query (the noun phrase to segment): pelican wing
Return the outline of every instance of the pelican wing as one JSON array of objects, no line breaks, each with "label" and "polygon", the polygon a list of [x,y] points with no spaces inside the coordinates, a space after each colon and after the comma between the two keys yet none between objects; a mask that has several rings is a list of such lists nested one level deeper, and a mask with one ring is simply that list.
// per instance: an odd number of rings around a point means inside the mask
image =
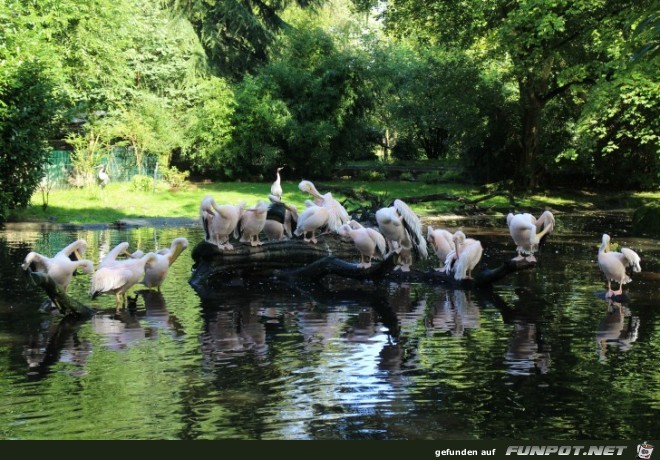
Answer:
[{"label": "pelican wing", "polygon": [[371,239],[375,242],[377,249],[384,258],[386,251],[386,242],[382,234],[376,230],[372,228],[366,228],[367,233]]},{"label": "pelican wing", "polygon": [[105,267],[96,271],[91,280],[90,295],[94,298],[103,293],[110,292],[120,289],[126,285],[133,275],[132,271],[128,268],[120,266],[114,267]]},{"label": "pelican wing", "polygon": [[410,209],[406,203],[396,198],[393,205],[401,217],[405,228],[410,237],[411,240],[420,257],[424,259],[428,257],[427,243],[422,231],[422,225],[418,216]]},{"label": "pelican wing", "polygon": [[631,266],[634,272],[641,272],[641,264],[640,266],[641,259],[639,255],[634,251],[628,248],[621,248],[621,252],[625,258],[624,265]]}]

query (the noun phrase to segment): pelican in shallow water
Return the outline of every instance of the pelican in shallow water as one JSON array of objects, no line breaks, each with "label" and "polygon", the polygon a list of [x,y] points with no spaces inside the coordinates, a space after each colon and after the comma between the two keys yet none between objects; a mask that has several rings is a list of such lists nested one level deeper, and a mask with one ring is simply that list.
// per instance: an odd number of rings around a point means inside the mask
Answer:
[{"label": "pelican in shallow water", "polygon": [[366,228],[357,222],[352,220],[338,228],[338,233],[342,239],[351,239],[358,250],[360,254],[360,262],[357,266],[365,269],[371,267],[371,258],[383,258],[386,252],[386,243],[383,235],[373,228]]},{"label": "pelican in shallow water", "polygon": [[431,244],[440,263],[440,266],[434,270],[441,272],[445,271],[444,265],[447,257],[455,248],[452,234],[448,231],[444,229],[435,229],[429,225],[427,229],[427,241]]},{"label": "pelican in shallow water", "polygon": [[314,197],[314,202],[316,205],[327,209],[328,213],[328,219],[327,226],[330,231],[337,232],[340,226],[349,221],[350,217],[346,209],[342,206],[340,202],[333,198],[331,193],[321,194],[315,187],[313,183],[307,180],[304,180],[299,183],[299,189],[304,192],[310,194]]},{"label": "pelican in shallow water", "polygon": [[455,249],[449,253],[445,261],[445,271],[449,272],[453,271],[455,280],[472,279],[472,271],[481,259],[483,252],[482,244],[477,240],[468,237],[460,230],[454,233],[453,238]]},{"label": "pelican in shallow water", "polygon": [[[621,252],[610,252],[610,236],[603,233],[601,245],[598,252],[598,265],[606,278],[608,286],[607,298],[614,296],[622,295],[622,285],[633,281],[626,273],[626,268],[631,267],[633,272],[641,272],[641,258],[636,252],[628,248],[621,248]],[[611,289],[611,281],[619,282],[619,288],[616,292]]]},{"label": "pelican in shallow water", "polygon": [[94,299],[103,294],[115,294],[116,298],[116,308],[118,309],[127,303],[127,291],[142,280],[145,274],[145,270],[157,262],[157,253],[150,252],[139,258],[118,261],[110,266],[106,266],[96,271],[92,277],[89,293],[90,297]]},{"label": "pelican in shallow water", "polygon": [[82,269],[83,273],[88,274],[94,273],[94,266],[91,260],[83,259],[82,256],[88,247],[86,241],[80,238],[67,246],[50,258],[33,251],[27,254],[21,266],[23,270],[45,273],[59,286],[66,292],[74,274],[78,268]]},{"label": "pelican in shallow water", "polygon": [[395,268],[404,271],[410,271],[410,266],[413,261],[413,250],[416,251],[420,258],[425,259],[428,257],[427,243],[423,235],[421,222],[418,216],[410,209],[406,203],[396,198],[391,206],[379,209],[376,213],[376,218],[379,229],[386,241],[388,246],[388,253],[395,252],[399,255],[400,261],[399,265]]},{"label": "pelican in shallow water", "polygon": [[179,256],[188,246],[188,240],[183,237],[173,239],[169,248],[164,248],[159,250],[155,253],[156,257],[155,261],[145,266],[145,272],[144,277],[141,282],[147,287],[150,288],[156,287],[159,292],[162,284],[169,271],[170,266],[176,261]]},{"label": "pelican in shallow water", "polygon": [[[531,263],[536,261],[534,254],[545,239],[554,230],[555,220],[553,214],[549,211],[544,211],[538,219],[528,213],[517,214],[509,213],[507,216],[507,223],[511,237],[516,245],[518,256],[513,260],[521,260],[524,258]],[[523,254],[527,256],[523,258]]]}]

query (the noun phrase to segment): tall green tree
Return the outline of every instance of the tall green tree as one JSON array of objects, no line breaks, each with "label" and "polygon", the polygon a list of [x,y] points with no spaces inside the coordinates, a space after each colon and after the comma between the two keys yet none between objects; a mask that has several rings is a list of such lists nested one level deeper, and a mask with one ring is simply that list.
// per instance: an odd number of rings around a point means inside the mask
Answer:
[{"label": "tall green tree", "polygon": [[393,0],[388,2],[384,15],[388,30],[396,36],[416,37],[421,43],[441,44],[463,48],[492,46],[492,51],[511,61],[513,76],[518,85],[519,99],[520,135],[516,176],[516,185],[524,190],[536,186],[541,173],[539,158],[542,152],[543,114],[549,103],[567,92],[581,89],[587,91],[601,75],[608,75],[619,48],[617,44],[623,41],[634,25],[629,18],[651,10],[653,2],[646,0],[518,0],[514,1],[502,0],[460,2],[456,0],[437,2],[426,0]]}]

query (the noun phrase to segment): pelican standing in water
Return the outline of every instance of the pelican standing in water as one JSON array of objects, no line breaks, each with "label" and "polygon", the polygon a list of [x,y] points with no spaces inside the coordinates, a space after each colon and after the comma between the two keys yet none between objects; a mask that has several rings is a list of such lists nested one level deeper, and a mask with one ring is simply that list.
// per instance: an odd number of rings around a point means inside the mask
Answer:
[{"label": "pelican standing in water", "polygon": [[[317,230],[327,226],[330,218],[330,210],[326,207],[317,205],[310,200],[306,200],[306,209],[300,214],[294,234],[297,236],[303,236],[303,241],[316,244],[317,240],[315,234]],[[308,238],[308,233],[311,233],[311,237]]]},{"label": "pelican standing in water", "polygon": [[[531,263],[536,261],[534,254],[539,248],[546,238],[554,230],[555,220],[553,214],[549,211],[544,211],[538,219],[528,213],[517,214],[509,213],[507,216],[507,223],[511,237],[516,245],[518,256],[512,260],[518,261],[524,258]],[[523,258],[523,253],[527,256]]]},{"label": "pelican standing in water", "polygon": [[188,246],[188,239],[181,237],[173,240],[169,248],[165,248],[161,249],[156,252],[156,258],[154,262],[145,266],[145,273],[142,282],[146,287],[151,288],[155,287],[160,292],[162,284],[168,273],[169,269],[179,256]]},{"label": "pelican standing in water", "polygon": [[344,239],[351,239],[358,250],[360,254],[360,263],[356,266],[366,269],[371,267],[371,259],[384,257],[386,252],[386,243],[383,235],[373,228],[366,228],[357,222],[352,220],[338,228],[338,234]]},{"label": "pelican standing in water", "polygon": [[[626,267],[631,267],[633,272],[641,272],[641,258],[636,252],[628,248],[621,248],[621,252],[610,252],[610,236],[603,233],[601,245],[598,252],[598,263],[599,267],[607,279],[608,290],[606,298],[623,294],[622,285],[633,281],[626,273]],[[616,292],[612,290],[611,285],[612,280],[619,283],[619,288]]]},{"label": "pelican standing in water", "polygon": [[21,266],[22,269],[27,271],[42,272],[52,279],[55,284],[60,287],[66,292],[74,274],[78,268],[82,269],[83,273],[88,274],[94,273],[94,266],[91,260],[83,259],[82,256],[87,248],[86,240],[78,239],[57,253],[51,258],[33,251],[27,254]]},{"label": "pelican standing in water", "polygon": [[252,246],[259,246],[263,244],[260,240],[259,235],[265,226],[268,210],[268,204],[265,202],[260,200],[255,206],[249,209],[245,210],[239,221],[238,231],[241,236],[239,241],[243,243],[248,243]]},{"label": "pelican standing in water", "polygon": [[451,272],[453,269],[455,280],[472,279],[472,271],[481,259],[483,251],[482,245],[478,240],[467,238],[463,232],[459,230],[453,234],[453,239],[455,250],[449,253],[445,261],[445,271]]},{"label": "pelican standing in water", "polygon": [[333,232],[337,232],[340,226],[349,221],[350,217],[346,209],[342,206],[340,202],[333,198],[330,192],[322,195],[315,187],[313,183],[307,180],[304,180],[299,183],[299,189],[304,192],[310,194],[314,197],[314,202],[315,204],[328,210],[328,220],[327,225],[329,230]]},{"label": "pelican standing in water", "polygon": [[276,180],[272,183],[271,188],[271,195],[275,196],[281,200],[283,194],[283,190],[281,184],[281,182],[280,171],[285,167],[283,166],[277,168],[276,175]]},{"label": "pelican standing in water", "polygon": [[399,254],[400,262],[396,268],[406,272],[410,271],[410,266],[413,261],[413,249],[417,252],[421,258],[426,259],[428,256],[427,243],[423,235],[421,222],[418,216],[410,209],[406,203],[396,198],[391,206],[379,209],[376,213],[376,218],[379,229],[387,242],[388,248],[388,253],[395,252]]},{"label": "pelican standing in water", "polygon": [[447,257],[455,248],[452,234],[448,231],[444,229],[435,229],[429,225],[427,229],[427,241],[431,244],[440,263],[440,267],[434,269],[438,272],[445,272],[444,264]]},{"label": "pelican standing in water", "polygon": [[113,265],[104,267],[96,271],[92,277],[89,293],[90,297],[94,299],[103,294],[115,294],[116,298],[116,308],[118,311],[120,307],[126,305],[127,299],[127,291],[141,280],[145,274],[145,270],[157,262],[157,254],[150,252],[141,257],[122,261],[118,261]]}]

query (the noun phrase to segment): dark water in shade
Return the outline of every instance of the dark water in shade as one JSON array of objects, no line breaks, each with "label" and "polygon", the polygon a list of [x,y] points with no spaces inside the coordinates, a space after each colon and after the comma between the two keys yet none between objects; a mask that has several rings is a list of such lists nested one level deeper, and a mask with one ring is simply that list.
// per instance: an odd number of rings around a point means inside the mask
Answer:
[{"label": "dark water in shade", "polygon": [[[417,284],[362,284],[344,280],[329,280],[316,287],[259,284],[225,287],[212,299],[201,299],[188,284],[192,263],[189,250],[202,238],[198,227],[54,232],[0,230],[0,439],[567,439],[641,439],[657,437],[660,430],[660,241],[630,235],[628,218],[614,215],[557,216],[558,229],[551,235],[535,269],[504,278],[489,292],[471,292]],[[112,296],[88,301],[89,277],[77,276],[69,288],[71,295],[100,310],[90,321],[64,321],[38,312],[46,294],[28,283],[18,267],[30,249],[51,255],[78,237],[88,240],[88,257],[95,261],[121,240],[146,251],[166,246],[177,236],[186,236],[192,245],[174,265],[161,293],[141,291],[136,310],[115,314]],[[602,232],[641,254],[643,270],[625,288],[626,302],[616,303],[604,299],[606,285],[595,261]],[[467,234],[480,239],[485,248],[482,264],[495,266],[514,252],[502,218],[495,220],[433,222],[434,227],[463,228]]]}]

